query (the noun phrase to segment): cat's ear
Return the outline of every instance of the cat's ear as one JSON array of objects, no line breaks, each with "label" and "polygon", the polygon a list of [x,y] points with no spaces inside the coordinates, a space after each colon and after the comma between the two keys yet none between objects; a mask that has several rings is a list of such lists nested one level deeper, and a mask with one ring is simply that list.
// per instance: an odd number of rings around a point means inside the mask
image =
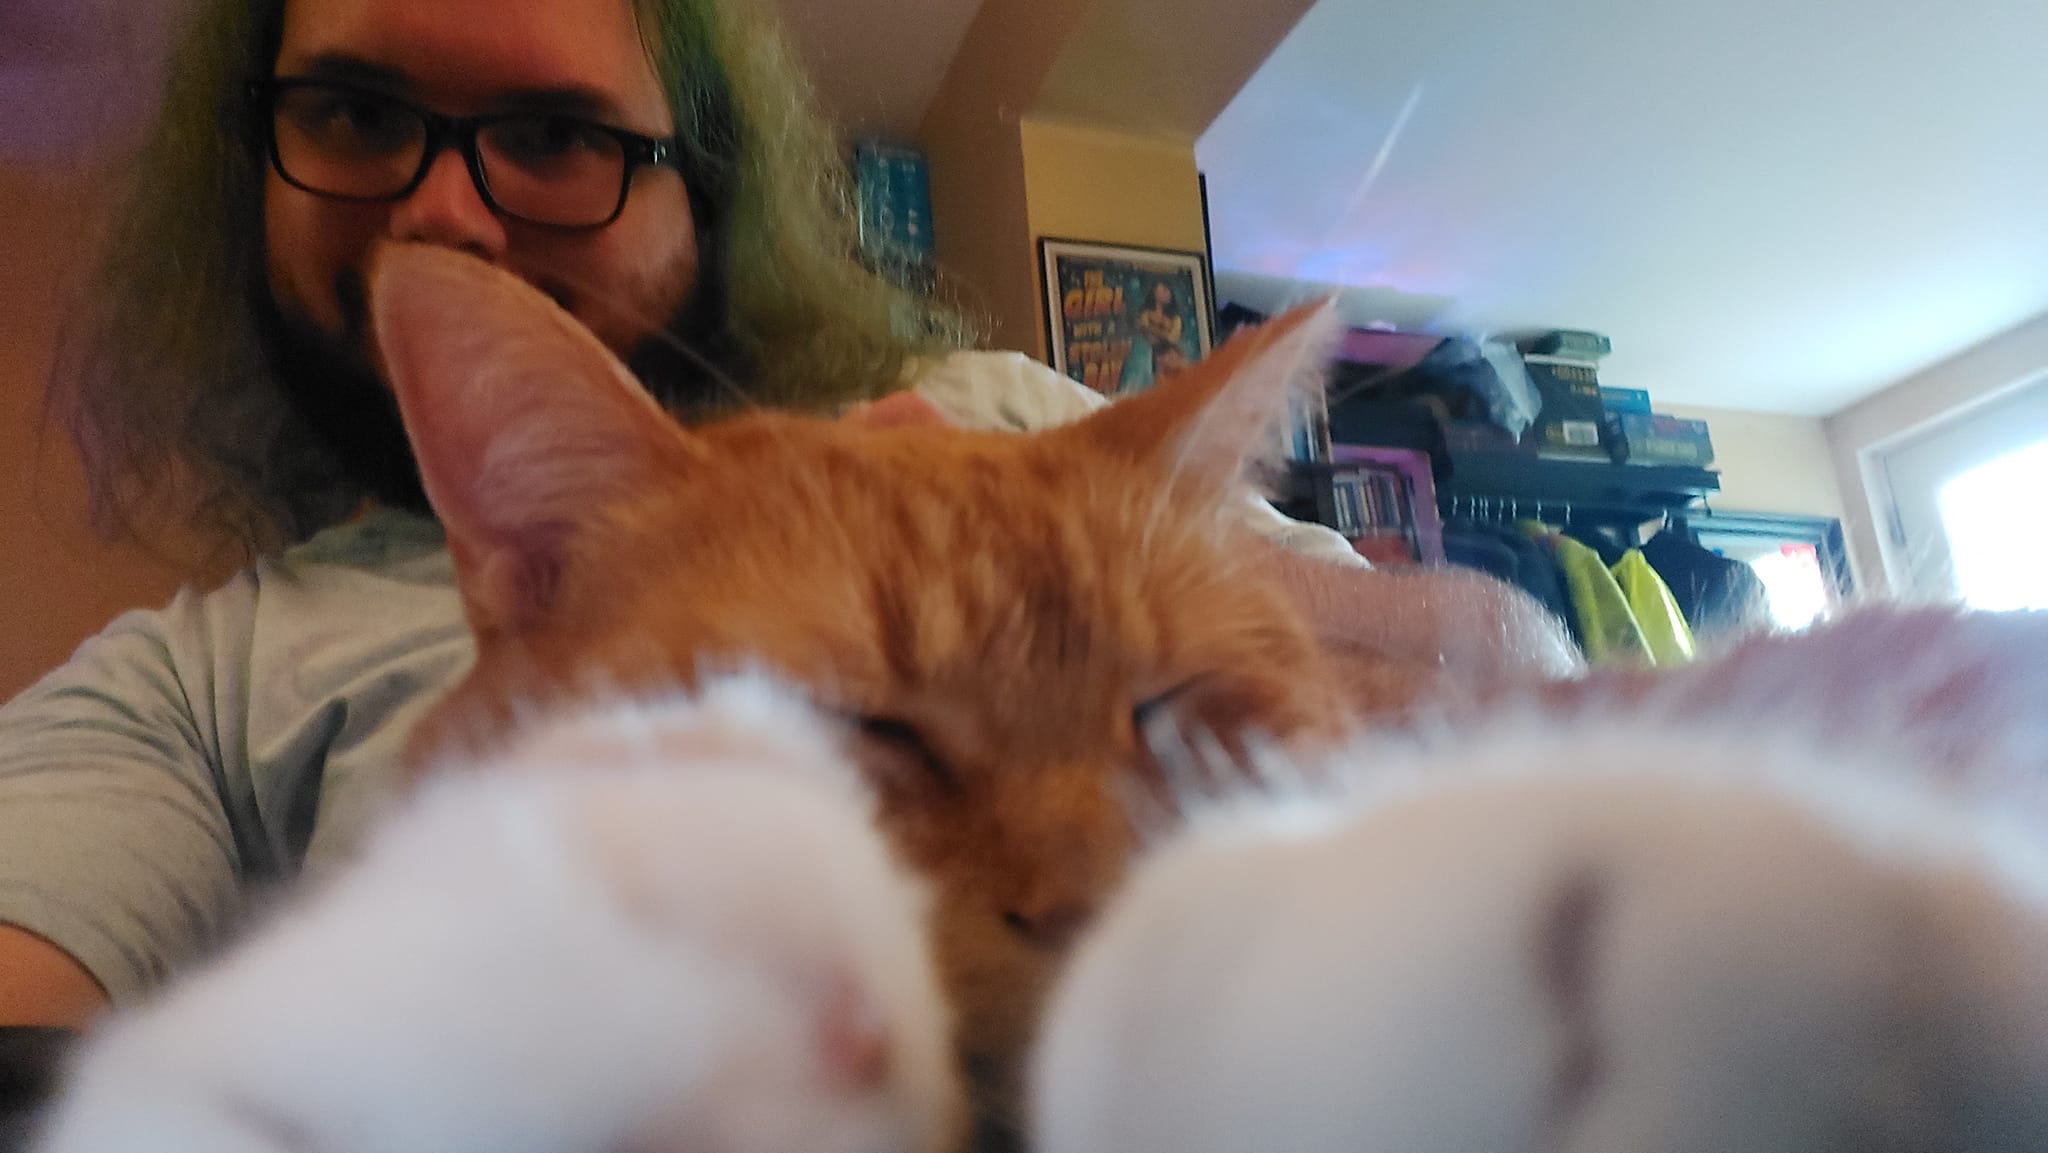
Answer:
[{"label": "cat's ear", "polygon": [[1277,464],[1283,443],[1280,430],[1295,397],[1323,387],[1324,372],[1343,329],[1333,300],[1289,312],[1253,330],[1241,331],[1205,360],[1137,394],[1119,400],[1075,427],[1078,432],[1117,455],[1164,466],[1177,485],[1217,492]]},{"label": "cat's ear", "polygon": [[509,273],[444,247],[387,243],[374,254],[369,279],[370,314],[382,370],[394,389],[425,489],[447,533],[467,611],[478,632],[515,632],[546,614],[557,591],[572,533],[593,511],[648,491],[687,467],[700,450],[593,335],[545,295]]}]

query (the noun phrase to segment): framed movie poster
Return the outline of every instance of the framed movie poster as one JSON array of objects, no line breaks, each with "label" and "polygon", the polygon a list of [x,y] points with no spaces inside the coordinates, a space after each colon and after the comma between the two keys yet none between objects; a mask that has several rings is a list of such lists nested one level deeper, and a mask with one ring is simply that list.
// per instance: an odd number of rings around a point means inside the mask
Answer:
[{"label": "framed movie poster", "polygon": [[1045,238],[1040,240],[1041,272],[1045,293],[1052,367],[1081,383],[1108,396],[1137,391],[1205,357],[1212,349],[1214,316],[1203,254]]}]

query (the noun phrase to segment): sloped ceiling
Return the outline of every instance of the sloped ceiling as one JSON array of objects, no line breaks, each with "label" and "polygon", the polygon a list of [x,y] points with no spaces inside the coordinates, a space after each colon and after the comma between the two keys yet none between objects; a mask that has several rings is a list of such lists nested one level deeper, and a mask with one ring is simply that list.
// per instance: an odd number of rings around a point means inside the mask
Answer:
[{"label": "sloped ceiling", "polygon": [[793,46],[810,73],[822,104],[840,121],[850,136],[872,135],[907,141],[912,139],[980,5],[980,0],[772,0],[788,31]]},{"label": "sloped ceiling", "polygon": [[1794,413],[1826,413],[2048,309],[2048,83],[2041,78],[2048,5],[2037,0],[1973,0],[1941,7],[1890,0],[1544,0],[1535,4],[1493,0],[1321,0],[1201,138],[1197,155],[1209,178],[1218,269],[1375,288],[1393,314],[1417,299],[1434,328],[1493,330],[1568,324],[1609,332],[1617,348],[1604,377],[1672,401]]}]

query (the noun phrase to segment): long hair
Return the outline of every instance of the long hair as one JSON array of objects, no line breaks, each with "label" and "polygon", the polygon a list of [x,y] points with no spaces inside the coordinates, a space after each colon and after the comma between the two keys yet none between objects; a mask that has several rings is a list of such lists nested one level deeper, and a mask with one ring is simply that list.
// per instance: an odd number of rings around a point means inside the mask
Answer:
[{"label": "long hair", "polygon": [[[366,460],[351,447],[374,437],[346,428],[354,413],[306,412],[313,390],[279,379],[295,367],[277,362],[282,322],[266,281],[262,230],[265,163],[247,86],[267,76],[280,44],[283,0],[213,0],[200,6],[174,54],[159,118],[107,228],[97,273],[62,334],[49,394],[50,416],[69,431],[85,462],[96,525],[113,536],[142,535],[137,527],[166,513],[253,550],[303,539],[374,499],[387,499],[389,461]],[[699,273],[689,303],[631,364],[658,399],[683,418],[698,418],[739,402],[823,409],[890,390],[910,358],[962,347],[975,333],[954,308],[891,283],[860,257],[844,170],[835,144],[774,26],[730,0],[632,0],[648,58],[669,99],[698,233]],[[364,422],[391,421],[389,409],[360,415]]]}]

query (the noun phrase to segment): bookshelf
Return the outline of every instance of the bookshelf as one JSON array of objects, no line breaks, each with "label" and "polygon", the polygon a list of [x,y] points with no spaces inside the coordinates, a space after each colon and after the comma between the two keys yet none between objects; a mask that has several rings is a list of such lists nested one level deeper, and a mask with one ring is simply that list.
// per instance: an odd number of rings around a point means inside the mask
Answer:
[{"label": "bookshelf", "polygon": [[1524,516],[1562,525],[1611,529],[1630,542],[1644,523],[1685,516],[1720,490],[1719,475],[1712,470],[1687,466],[1630,465],[1551,459],[1520,453],[1449,453],[1441,470],[1433,477],[1428,453],[1335,444],[1330,461],[1293,463],[1277,497],[1282,512],[1333,528],[1352,542],[1359,552],[1378,563],[1441,563],[1442,513],[1484,507],[1496,517]]},{"label": "bookshelf", "polygon": [[1633,531],[1636,526],[1693,509],[1720,490],[1719,474],[1706,468],[1659,465],[1622,465],[1592,461],[1557,460],[1516,453],[1464,453],[1451,451],[1445,475],[1437,483],[1440,503],[1461,505],[1475,500],[1516,505],[1533,517],[1540,511],[1546,519]]},{"label": "bookshelf", "polygon": [[1442,533],[1430,459],[1427,453],[1408,449],[1331,445],[1328,460],[1292,464],[1290,492],[1284,493],[1283,511],[1327,525],[1344,536],[1361,555],[1378,564],[1443,564]]}]

